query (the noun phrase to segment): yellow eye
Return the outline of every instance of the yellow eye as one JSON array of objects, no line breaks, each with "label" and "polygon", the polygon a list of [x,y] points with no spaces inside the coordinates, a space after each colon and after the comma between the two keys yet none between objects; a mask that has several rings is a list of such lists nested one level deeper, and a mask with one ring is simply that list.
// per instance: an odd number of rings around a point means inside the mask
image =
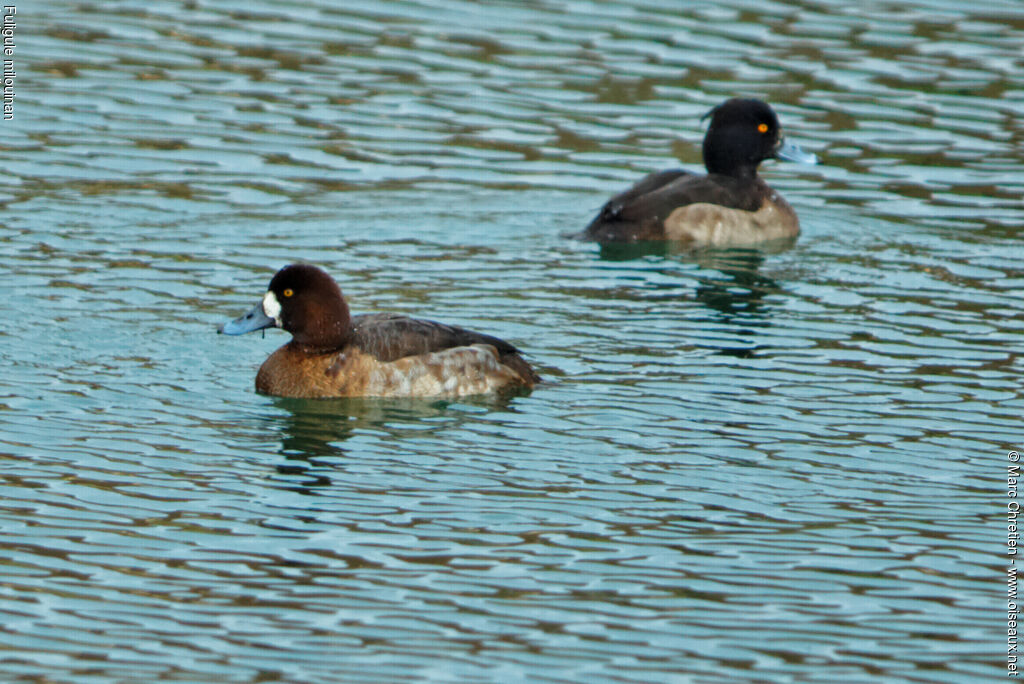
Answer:
[{"label": "yellow eye", "polygon": [[291,297],[294,293],[292,289],[289,288],[284,290],[282,294],[287,298]]},{"label": "yellow eye", "polygon": [[757,127],[758,131],[763,134],[768,132],[769,128],[768,124],[764,123],[760,123]]}]

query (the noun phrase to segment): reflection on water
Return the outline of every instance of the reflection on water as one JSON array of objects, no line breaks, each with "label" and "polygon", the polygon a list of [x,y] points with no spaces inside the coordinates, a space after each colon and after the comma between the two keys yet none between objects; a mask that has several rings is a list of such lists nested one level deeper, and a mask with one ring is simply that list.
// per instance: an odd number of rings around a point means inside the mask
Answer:
[{"label": "reflection on water", "polygon": [[[708,8],[645,0],[576,4],[399,0],[383,4],[146,2],[67,5],[41,0],[18,8],[16,119],[3,123],[0,245],[8,270],[0,399],[0,522],[3,679],[256,681],[797,680],[975,681],[1000,675],[1001,557],[994,554],[1004,453],[1020,446],[1023,185],[1019,122],[1024,18],[1017,3],[724,2]],[[236,346],[211,333],[287,262],[313,261],[337,276],[355,312],[393,311],[489,330],[521,347],[547,380],[530,394],[458,401],[278,400],[253,393],[255,369],[287,337],[278,331]],[[580,231],[609,196],[654,169],[700,168],[701,114],[732,95],[767,98],[790,136],[823,159],[817,167],[765,163],[761,172],[801,214],[801,238],[752,250],[694,250],[667,244],[599,246],[563,237]]]},{"label": "reflection on water", "polygon": [[[281,439],[281,454],[286,457],[303,459],[309,457],[336,455],[344,454],[343,443],[357,430],[372,430],[403,423],[415,424],[444,422],[449,412],[450,399],[437,399],[399,400],[370,397],[313,400],[273,397],[268,399],[281,411],[268,419],[266,429]],[[497,409],[507,404],[511,396],[493,395],[465,399],[477,406]]]},{"label": "reflection on water", "polygon": [[[605,260],[626,262],[647,257],[660,256],[694,264],[707,275],[696,275],[695,300],[726,318],[735,316],[752,317],[768,313],[764,308],[764,298],[769,295],[782,293],[782,289],[773,278],[760,274],[759,269],[768,255],[782,252],[795,244],[795,239],[787,238],[754,248],[694,248],[669,242],[651,242],[608,244],[599,246],[600,257]],[[675,292],[669,292],[668,297],[677,296]]]},{"label": "reflection on water", "polygon": [[[351,414],[346,402],[338,401],[319,402],[275,399],[274,403],[284,414],[283,418],[267,418],[267,429],[281,440],[280,452],[285,458],[301,461],[310,460],[320,456],[344,455],[343,442],[351,437],[357,418]],[[302,466],[278,466],[282,468]],[[328,479],[324,484],[331,484]]]}]

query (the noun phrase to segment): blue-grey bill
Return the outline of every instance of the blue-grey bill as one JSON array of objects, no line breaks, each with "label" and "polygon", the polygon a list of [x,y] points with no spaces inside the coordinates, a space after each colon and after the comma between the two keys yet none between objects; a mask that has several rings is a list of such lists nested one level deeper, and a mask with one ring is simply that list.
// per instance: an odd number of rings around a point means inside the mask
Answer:
[{"label": "blue-grey bill", "polygon": [[277,322],[264,313],[262,302],[260,302],[247,313],[240,317],[221,326],[218,330],[219,333],[230,335],[239,335],[275,326]]},{"label": "blue-grey bill", "polygon": [[776,158],[783,160],[806,164],[818,164],[818,159],[815,154],[803,151],[799,146],[784,140],[775,153]]}]

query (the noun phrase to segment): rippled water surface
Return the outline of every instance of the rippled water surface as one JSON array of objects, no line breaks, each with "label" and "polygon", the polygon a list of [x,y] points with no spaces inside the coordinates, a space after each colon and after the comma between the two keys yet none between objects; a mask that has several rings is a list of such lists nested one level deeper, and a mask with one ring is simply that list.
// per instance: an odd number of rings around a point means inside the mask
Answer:
[{"label": "rippled water surface", "polygon": [[[1024,6],[1016,2],[611,2],[418,0],[362,3],[292,0],[85,3],[17,1],[14,120],[0,121],[0,249],[6,265],[0,389],[0,675],[10,681],[374,682],[379,681],[976,681],[1005,674],[1005,454],[1022,444]],[[256,367],[287,335],[218,338],[215,326],[252,306],[278,267],[304,259],[336,275],[355,311],[400,311],[500,334],[525,350],[547,381],[525,396],[457,401],[281,401],[253,393]],[[572,239],[610,195],[652,169],[700,166],[701,114],[732,95],[765,97],[775,105],[789,137],[821,157],[819,167],[769,163],[762,172],[799,212],[804,231],[795,245],[766,250],[604,249]]]}]

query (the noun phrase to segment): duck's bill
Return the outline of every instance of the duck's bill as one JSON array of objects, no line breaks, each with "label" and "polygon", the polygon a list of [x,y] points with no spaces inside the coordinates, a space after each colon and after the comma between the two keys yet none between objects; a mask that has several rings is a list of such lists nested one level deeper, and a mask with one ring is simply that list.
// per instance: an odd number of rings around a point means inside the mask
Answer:
[{"label": "duck's bill", "polygon": [[803,151],[800,147],[787,141],[783,141],[778,148],[775,153],[776,158],[788,161],[805,164],[818,164],[818,159],[815,154]]},{"label": "duck's bill", "polygon": [[268,316],[264,311],[262,302],[260,302],[246,314],[227,323],[218,328],[218,333],[230,335],[239,335],[276,326],[276,321]]}]

